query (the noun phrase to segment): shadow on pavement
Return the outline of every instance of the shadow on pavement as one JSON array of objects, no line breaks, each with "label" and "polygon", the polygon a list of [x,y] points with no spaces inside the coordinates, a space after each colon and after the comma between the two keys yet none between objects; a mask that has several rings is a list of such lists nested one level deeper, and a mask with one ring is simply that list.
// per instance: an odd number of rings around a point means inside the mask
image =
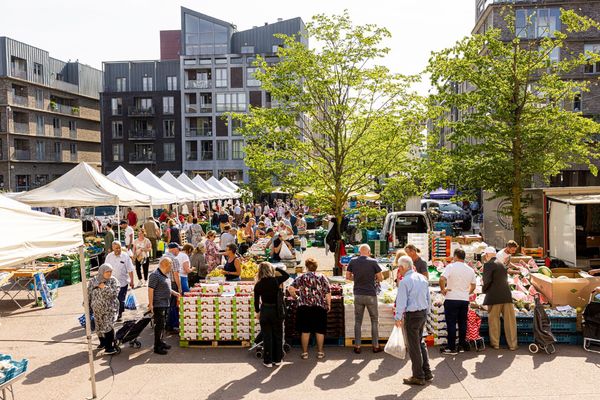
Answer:
[{"label": "shadow on pavement", "polygon": [[369,379],[375,382],[397,374],[406,364],[409,360],[408,355],[405,360],[401,360],[397,358],[389,356],[384,356],[377,370],[369,375]]},{"label": "shadow on pavement", "polygon": [[[70,371],[83,365],[88,363],[88,356],[87,351],[81,351],[83,352],[74,353],[54,361],[46,365],[37,368],[28,373],[22,383],[25,385],[34,385],[43,382],[46,378],[57,377],[67,375]],[[111,376],[110,369],[106,369],[96,372],[96,379],[101,380]]]},{"label": "shadow on pavement", "polygon": [[514,361],[517,353],[513,351],[506,352],[508,351],[490,349],[486,349],[483,353],[484,358],[477,362],[475,366],[475,371],[473,372],[473,376],[478,379],[491,379],[500,376],[505,370],[509,368]]},{"label": "shadow on pavement", "polygon": [[317,375],[315,379],[315,386],[316,386],[323,390],[328,390],[344,388],[352,385],[357,382],[360,377],[359,373],[366,367],[370,360],[366,359],[360,359],[350,358],[346,360],[339,366],[333,370],[327,373]]}]

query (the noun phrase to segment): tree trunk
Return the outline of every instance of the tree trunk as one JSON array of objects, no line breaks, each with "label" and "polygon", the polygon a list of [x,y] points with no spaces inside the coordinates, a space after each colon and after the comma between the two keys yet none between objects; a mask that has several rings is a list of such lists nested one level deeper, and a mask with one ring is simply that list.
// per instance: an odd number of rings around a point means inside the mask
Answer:
[{"label": "tree trunk", "polygon": [[521,218],[522,214],[521,210],[522,206],[522,195],[523,191],[522,182],[522,169],[521,165],[522,158],[520,137],[517,135],[516,139],[513,142],[514,176],[512,186],[512,209],[511,209],[513,228],[513,239],[521,245],[523,244],[524,232]]}]

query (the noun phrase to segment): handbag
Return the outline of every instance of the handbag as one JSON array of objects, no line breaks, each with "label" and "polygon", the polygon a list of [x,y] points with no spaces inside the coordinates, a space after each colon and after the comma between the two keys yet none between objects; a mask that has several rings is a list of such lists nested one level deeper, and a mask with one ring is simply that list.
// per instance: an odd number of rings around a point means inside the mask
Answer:
[{"label": "handbag", "polygon": [[[78,318],[80,324],[84,329],[86,325],[86,321],[85,314],[83,314]],[[90,314],[90,327],[91,331],[94,331],[95,329],[95,322],[94,315],[92,314]]]},{"label": "handbag", "polygon": [[286,260],[293,259],[294,257],[291,252],[290,250],[285,243],[282,243],[279,255],[282,260]]},{"label": "handbag", "polygon": [[129,293],[127,296],[125,303],[125,308],[129,310],[136,310],[137,308],[137,300],[134,293],[133,292],[129,292]]},{"label": "handbag", "polygon": [[394,326],[393,330],[388,341],[385,346],[384,351],[389,354],[400,359],[404,359],[406,355],[406,348],[403,335],[401,328]]}]

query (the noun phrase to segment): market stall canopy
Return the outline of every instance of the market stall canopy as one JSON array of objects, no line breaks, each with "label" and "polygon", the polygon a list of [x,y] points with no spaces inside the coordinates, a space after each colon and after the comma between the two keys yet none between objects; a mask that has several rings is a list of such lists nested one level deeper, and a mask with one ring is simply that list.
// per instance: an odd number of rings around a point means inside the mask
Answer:
[{"label": "market stall canopy", "polygon": [[218,199],[228,199],[232,196],[231,192],[227,192],[219,189],[209,183],[202,178],[201,176],[197,175],[192,181],[198,186],[200,187],[218,194],[219,195]]},{"label": "market stall canopy", "polygon": [[2,238],[2,244],[0,248],[0,267],[9,267],[29,262],[41,257],[63,252],[77,247],[83,244],[81,221],[59,217],[40,212],[25,209],[20,205],[15,205],[0,199],[0,221],[18,221],[18,223],[11,224],[10,228]]},{"label": "market stall canopy", "polygon": [[207,195],[201,192],[199,192],[183,184],[179,181],[168,171],[160,178],[164,182],[165,182],[179,190],[189,193],[193,196],[193,201],[202,201],[209,200]]},{"label": "market stall canopy", "polygon": [[213,176],[209,179],[207,181],[209,184],[220,190],[230,194],[230,198],[240,198],[241,196],[240,194],[223,185],[220,181]]},{"label": "market stall canopy", "polygon": [[429,193],[429,198],[432,199],[436,199],[441,200],[446,199],[450,199],[455,196],[456,193],[455,190],[448,190],[441,188],[438,189],[433,191]]},{"label": "market stall canopy", "polygon": [[194,182],[185,174],[182,174],[176,179],[181,183],[187,187],[192,188],[195,192],[204,193],[208,200],[220,199],[221,198],[219,194],[213,190],[203,188]]},{"label": "market stall canopy", "polygon": [[78,165],[57,179],[42,187],[18,194],[13,198],[34,207],[88,207],[111,205],[136,206],[141,205],[150,205],[150,197],[114,182],[84,162]]},{"label": "market stall canopy", "polygon": [[24,210],[31,210],[31,207],[25,204],[15,200],[3,195],[0,195],[0,207],[9,208],[19,209]]},{"label": "market stall canopy", "polygon": [[371,201],[375,201],[380,199],[380,194],[372,192],[367,192],[369,193],[362,194],[357,196],[357,199],[362,200]]},{"label": "market stall canopy", "polygon": [[107,176],[108,178],[117,183],[136,191],[150,196],[152,205],[165,205],[177,203],[177,199],[176,195],[167,192],[156,188],[148,184],[127,171],[121,165],[117,169]]},{"label": "market stall canopy", "polygon": [[152,173],[149,169],[146,168],[139,174],[136,177],[142,181],[155,188],[162,191],[175,195],[179,203],[182,203],[194,201],[194,195],[186,191],[182,191],[175,187],[165,182]]},{"label": "market stall canopy", "polygon": [[239,192],[240,188],[239,186],[230,181],[227,177],[223,177],[220,181],[223,185],[229,188],[234,190],[235,192]]},{"label": "market stall canopy", "polygon": [[583,204],[600,204],[600,194],[587,194],[583,195],[556,195],[548,196],[549,199],[561,202],[563,203],[576,205]]}]

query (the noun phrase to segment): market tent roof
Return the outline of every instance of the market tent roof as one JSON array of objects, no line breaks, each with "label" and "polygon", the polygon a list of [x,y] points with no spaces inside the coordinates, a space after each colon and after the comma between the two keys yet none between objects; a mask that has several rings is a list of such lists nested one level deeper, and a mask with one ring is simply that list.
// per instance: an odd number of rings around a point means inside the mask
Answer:
[{"label": "market tent roof", "polygon": [[573,205],[582,204],[600,204],[600,194],[588,194],[586,195],[556,195],[548,196],[549,199],[557,201],[568,204],[575,204]]},{"label": "market tent roof", "polygon": [[31,210],[31,207],[25,204],[18,201],[12,199],[6,196],[0,194],[0,207],[9,208],[19,209],[24,210]]},{"label": "market tent roof", "polygon": [[227,177],[223,177],[220,181],[223,185],[232,189],[236,192],[239,192],[240,188],[239,186],[230,181]]},{"label": "market tent roof", "polygon": [[368,193],[358,195],[357,198],[360,200],[375,201],[380,199],[380,194],[372,192],[368,192]]},{"label": "market tent roof", "polygon": [[142,205],[150,205],[150,197],[114,182],[84,162],[76,166],[65,174],[45,186],[18,194],[13,198],[34,207],[69,207],[115,205],[131,206]]},{"label": "market tent roof", "polygon": [[120,165],[116,170],[111,173],[107,177],[115,182],[131,189],[150,196],[153,205],[164,205],[177,203],[177,196],[166,191],[158,189],[151,185],[143,181],[127,171]]},{"label": "market tent roof", "polygon": [[208,183],[218,189],[230,194],[230,198],[240,198],[241,196],[240,194],[225,186],[216,178],[214,176],[207,180]]},{"label": "market tent roof", "polygon": [[232,197],[232,196],[231,192],[221,190],[221,189],[217,188],[213,185],[204,180],[201,176],[197,175],[192,181],[198,186],[200,187],[218,194],[219,195],[218,199],[228,199]]},{"label": "market tent roof", "polygon": [[32,261],[38,258],[62,252],[83,245],[81,221],[59,217],[40,212],[25,209],[19,205],[12,204],[0,198],[0,221],[19,221],[10,227],[10,234],[4,235],[0,249],[0,267],[9,267]]},{"label": "market tent roof", "polygon": [[188,187],[199,193],[204,193],[207,198],[206,200],[212,200],[221,198],[220,195],[213,190],[203,188],[197,184],[185,174],[182,174],[176,179],[181,183],[187,187]]},{"label": "market tent roof", "polygon": [[168,170],[160,179],[165,182],[174,187],[182,191],[189,193],[193,196],[194,201],[200,201],[209,200],[207,195],[205,193],[197,191],[192,188],[188,187],[176,179]]},{"label": "market tent roof", "polygon": [[189,202],[194,201],[194,195],[186,191],[179,190],[179,189],[165,182],[152,173],[149,169],[145,168],[141,173],[137,175],[137,178],[151,186],[159,190],[172,194],[176,196],[178,202]]}]

